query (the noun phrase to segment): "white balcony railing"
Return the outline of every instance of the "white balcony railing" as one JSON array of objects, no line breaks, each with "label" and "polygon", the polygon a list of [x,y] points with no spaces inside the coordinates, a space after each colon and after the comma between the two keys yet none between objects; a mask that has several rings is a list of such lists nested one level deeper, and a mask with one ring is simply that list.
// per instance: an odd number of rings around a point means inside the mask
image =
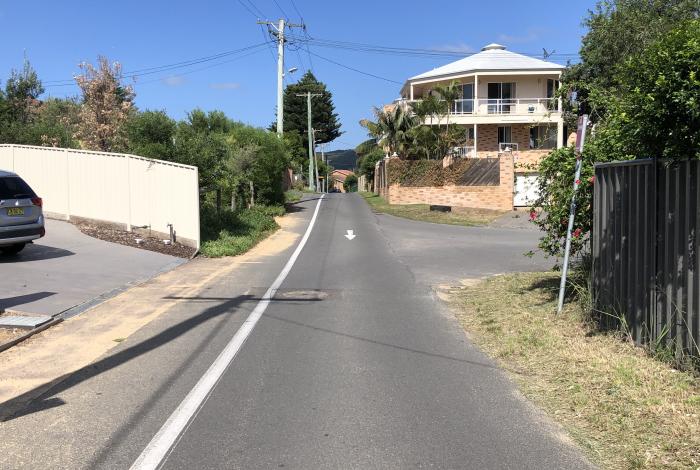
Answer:
[{"label": "white balcony railing", "polygon": [[[460,99],[453,102],[450,107],[449,115],[526,115],[530,114],[537,115],[544,115],[550,113],[559,113],[559,101],[555,98],[515,98],[513,99]],[[422,101],[420,100],[402,100],[398,103],[405,105],[409,105]]]},{"label": "white balcony railing", "polygon": [[459,147],[454,147],[452,150],[452,155],[459,158],[471,158],[476,156],[474,146],[463,146]]}]

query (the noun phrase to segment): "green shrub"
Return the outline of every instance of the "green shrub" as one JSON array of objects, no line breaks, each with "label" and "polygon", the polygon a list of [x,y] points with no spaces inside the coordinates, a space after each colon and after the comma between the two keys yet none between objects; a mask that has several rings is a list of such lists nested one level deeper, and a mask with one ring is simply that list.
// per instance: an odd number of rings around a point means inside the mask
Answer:
[{"label": "green shrub", "polygon": [[233,256],[243,253],[251,248],[273,231],[279,227],[273,217],[282,215],[286,212],[282,206],[256,206],[252,208],[235,211],[223,209],[218,212],[213,205],[205,204],[201,209],[200,214],[202,243],[200,252],[209,257]]}]

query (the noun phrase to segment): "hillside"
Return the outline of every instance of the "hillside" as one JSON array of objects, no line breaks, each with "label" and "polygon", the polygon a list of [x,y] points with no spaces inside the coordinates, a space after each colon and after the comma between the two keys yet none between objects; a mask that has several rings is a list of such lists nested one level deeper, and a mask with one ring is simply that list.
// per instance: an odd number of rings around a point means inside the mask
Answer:
[{"label": "hillside", "polygon": [[347,150],[337,150],[325,153],[328,162],[332,167],[336,169],[352,170],[356,169],[357,155],[355,151],[351,149]]}]

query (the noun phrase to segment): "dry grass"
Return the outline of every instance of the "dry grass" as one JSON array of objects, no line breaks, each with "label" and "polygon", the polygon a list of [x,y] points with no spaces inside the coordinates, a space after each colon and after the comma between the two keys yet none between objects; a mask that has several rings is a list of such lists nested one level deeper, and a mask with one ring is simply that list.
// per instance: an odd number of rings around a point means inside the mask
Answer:
[{"label": "dry grass", "polygon": [[474,286],[452,290],[450,297],[458,318],[475,342],[501,362],[509,370],[519,371],[513,376],[523,393],[563,426],[594,462],[605,468],[700,468],[700,380],[691,373],[678,371],[653,358],[618,335],[598,333],[585,319],[578,305],[569,305],[561,315],[555,315],[555,298],[558,287],[558,277],[551,273],[496,276]]},{"label": "dry grass", "polygon": [[471,226],[487,225],[507,212],[501,211],[482,209],[460,208],[454,212],[444,212],[430,211],[428,204],[412,204],[408,205],[388,204],[384,198],[369,192],[360,193],[365,199],[374,211],[388,214],[413,220],[454,225]]}]

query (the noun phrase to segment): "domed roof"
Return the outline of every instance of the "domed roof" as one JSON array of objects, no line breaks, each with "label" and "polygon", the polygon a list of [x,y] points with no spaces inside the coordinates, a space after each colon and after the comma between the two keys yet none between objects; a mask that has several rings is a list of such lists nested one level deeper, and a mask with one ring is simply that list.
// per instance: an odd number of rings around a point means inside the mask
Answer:
[{"label": "domed roof", "polygon": [[503,45],[492,43],[483,47],[481,51],[451,63],[410,78],[409,80],[414,80],[437,77],[481,71],[519,71],[546,70],[559,71],[566,68],[562,65],[509,51]]}]

